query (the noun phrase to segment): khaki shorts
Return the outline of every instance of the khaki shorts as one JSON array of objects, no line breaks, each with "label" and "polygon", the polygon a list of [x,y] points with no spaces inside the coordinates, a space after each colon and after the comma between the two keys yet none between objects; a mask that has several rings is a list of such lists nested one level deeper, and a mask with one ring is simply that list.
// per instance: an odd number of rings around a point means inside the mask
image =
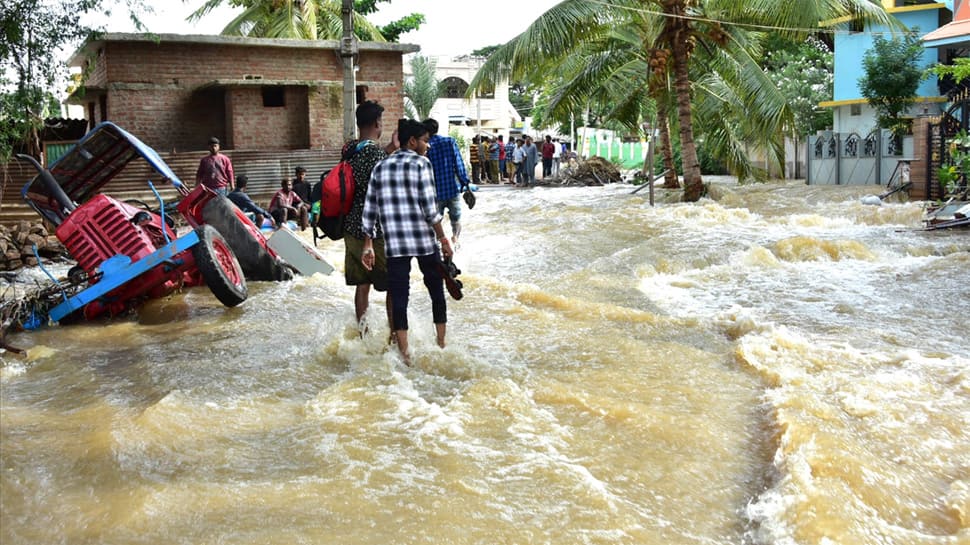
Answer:
[{"label": "khaki shorts", "polygon": [[375,254],[375,263],[373,268],[370,272],[364,267],[361,261],[364,241],[346,233],[344,237],[345,245],[345,274],[346,284],[354,286],[370,284],[378,291],[387,291],[387,267],[384,240],[379,238],[372,241]]}]

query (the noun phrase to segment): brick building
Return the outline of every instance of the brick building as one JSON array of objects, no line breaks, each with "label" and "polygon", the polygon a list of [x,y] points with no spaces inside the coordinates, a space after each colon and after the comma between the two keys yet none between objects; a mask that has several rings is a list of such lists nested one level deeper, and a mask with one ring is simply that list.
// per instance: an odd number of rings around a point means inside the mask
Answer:
[{"label": "brick building", "polygon": [[[163,153],[205,149],[208,137],[218,136],[226,150],[337,150],[342,142],[342,64],[339,54],[339,42],[332,40],[314,41],[195,35],[108,34],[86,42],[72,57],[69,64],[82,68],[83,85],[68,101],[82,105],[90,125],[109,119]],[[403,54],[419,50],[417,46],[404,44],[361,42],[357,62],[357,98],[378,100],[386,109],[384,118],[394,120],[403,116]]]}]

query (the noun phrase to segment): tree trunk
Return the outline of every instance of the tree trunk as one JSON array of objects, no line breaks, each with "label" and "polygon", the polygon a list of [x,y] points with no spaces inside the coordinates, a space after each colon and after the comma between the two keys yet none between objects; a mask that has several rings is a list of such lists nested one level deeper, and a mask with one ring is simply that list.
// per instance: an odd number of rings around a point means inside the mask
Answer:
[{"label": "tree trunk", "polygon": [[[688,37],[686,20],[677,18],[668,18],[668,24],[676,27],[669,33],[674,72],[674,87],[676,95],[681,144],[682,166],[684,181],[684,200],[688,202],[695,202],[699,200],[703,192],[703,184],[695,144],[693,138],[691,108],[691,84],[688,72]],[[678,2],[681,8],[684,2]],[[683,15],[682,11],[676,15]]]},{"label": "tree trunk", "polygon": [[680,189],[678,177],[674,163],[672,145],[670,136],[669,117],[669,109],[666,97],[661,97],[656,98],[658,126],[660,133],[661,149],[661,153],[663,160],[663,165],[666,172],[664,176],[665,180],[663,187],[669,189]]}]

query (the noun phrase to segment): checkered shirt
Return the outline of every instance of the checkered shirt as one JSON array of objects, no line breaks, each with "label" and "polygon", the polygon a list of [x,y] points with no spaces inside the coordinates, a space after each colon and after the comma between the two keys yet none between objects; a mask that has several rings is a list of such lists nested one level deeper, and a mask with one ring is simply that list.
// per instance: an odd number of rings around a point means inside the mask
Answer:
[{"label": "checkered shirt", "polygon": [[442,221],[442,215],[438,213],[435,198],[434,174],[430,160],[410,150],[400,150],[377,164],[373,170],[364,204],[362,223],[364,233],[372,237],[376,234],[376,225],[381,225],[384,232],[386,257],[400,257],[430,255],[436,251],[436,239],[432,226]]},{"label": "checkered shirt", "polygon": [[461,187],[467,186],[469,181],[461,155],[454,138],[441,136],[436,134],[430,138],[427,156],[433,166],[437,201],[449,201],[458,195]]}]

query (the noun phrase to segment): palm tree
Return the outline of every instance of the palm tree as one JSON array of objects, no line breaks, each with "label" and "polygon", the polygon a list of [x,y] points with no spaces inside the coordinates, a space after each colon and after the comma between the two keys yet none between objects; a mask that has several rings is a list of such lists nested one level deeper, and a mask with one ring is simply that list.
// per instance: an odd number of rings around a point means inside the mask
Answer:
[{"label": "palm tree", "polygon": [[[729,161],[739,166],[745,163],[740,152],[744,139],[754,137],[766,143],[777,136],[773,128],[786,111],[771,100],[768,105],[758,105],[757,100],[771,97],[763,84],[773,88],[762,75],[746,81],[742,78],[757,76],[751,63],[750,33],[740,32],[747,24],[789,29],[781,32],[798,35],[818,28],[821,22],[843,17],[889,24],[893,21],[880,5],[868,0],[817,1],[813,0],[604,0],[596,2],[581,0],[564,0],[538,18],[521,34],[501,47],[490,57],[472,83],[472,89],[485,87],[502,77],[528,81],[539,86],[552,79],[548,74],[561,75],[562,63],[582,51],[587,55],[588,65],[606,61],[617,38],[634,45],[640,61],[647,60],[642,70],[653,71],[654,77],[638,77],[643,90],[638,96],[658,96],[668,89],[675,108],[685,186],[684,200],[697,201],[703,193],[703,187],[694,136],[694,99],[701,93],[709,94],[707,113],[715,112],[714,103],[742,114],[737,120],[712,133],[722,142]],[[623,87],[587,80],[599,92],[611,94]],[[622,69],[627,74],[635,72],[634,59]],[[694,66],[698,59],[705,59],[710,70]],[[635,99],[627,86],[624,95],[612,95]],[[635,125],[638,120],[626,119],[627,124]],[[759,108],[746,113],[744,109],[752,106]],[[590,53],[599,53],[601,58],[590,57]],[[569,102],[568,92],[560,97]],[[697,54],[698,44],[705,55]],[[715,73],[715,79],[703,79]],[[739,59],[732,57],[746,51]]]},{"label": "palm tree", "polygon": [[417,55],[411,58],[410,64],[412,73],[411,78],[404,82],[403,93],[407,100],[406,109],[409,116],[419,120],[427,119],[439,95],[439,82],[435,74],[436,60],[421,55]]},{"label": "palm tree", "polygon": [[[338,40],[342,37],[341,0],[208,0],[190,16],[189,20],[194,21],[199,20],[217,7],[225,3],[245,6],[244,11],[226,25],[220,33],[224,35],[315,40]],[[359,38],[370,41],[386,41],[379,29],[362,15],[354,11],[354,29]]]}]

